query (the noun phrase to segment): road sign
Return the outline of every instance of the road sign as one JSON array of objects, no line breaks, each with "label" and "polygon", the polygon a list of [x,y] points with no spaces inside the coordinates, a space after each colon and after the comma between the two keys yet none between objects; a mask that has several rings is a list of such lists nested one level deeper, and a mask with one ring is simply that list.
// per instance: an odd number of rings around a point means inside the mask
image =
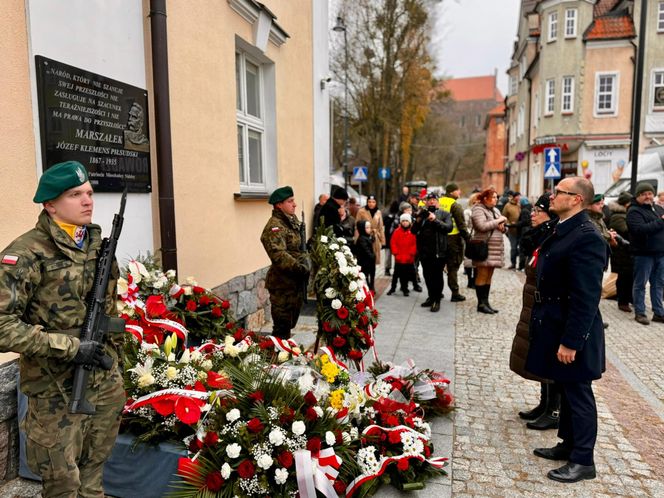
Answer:
[{"label": "road sign", "polygon": [[544,149],[545,168],[544,171],[544,179],[557,179],[561,177],[561,151],[560,147],[552,147]]},{"label": "road sign", "polygon": [[352,180],[354,182],[364,182],[368,181],[368,168],[366,167],[354,167],[353,169]]},{"label": "road sign", "polygon": [[391,178],[391,170],[392,169],[383,167],[384,168],[379,168],[379,178],[383,180],[387,180]]}]

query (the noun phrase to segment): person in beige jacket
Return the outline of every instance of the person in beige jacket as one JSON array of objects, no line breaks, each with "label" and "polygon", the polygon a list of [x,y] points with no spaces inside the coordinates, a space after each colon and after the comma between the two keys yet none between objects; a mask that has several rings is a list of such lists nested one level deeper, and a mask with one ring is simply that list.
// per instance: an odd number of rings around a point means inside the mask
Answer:
[{"label": "person in beige jacket", "polygon": [[376,263],[378,266],[381,262],[381,250],[385,244],[385,233],[383,219],[381,212],[377,206],[377,201],[374,195],[368,195],[367,205],[358,210],[356,218],[356,222],[364,221],[368,221],[371,223],[372,231],[374,238],[374,251],[376,258]]}]

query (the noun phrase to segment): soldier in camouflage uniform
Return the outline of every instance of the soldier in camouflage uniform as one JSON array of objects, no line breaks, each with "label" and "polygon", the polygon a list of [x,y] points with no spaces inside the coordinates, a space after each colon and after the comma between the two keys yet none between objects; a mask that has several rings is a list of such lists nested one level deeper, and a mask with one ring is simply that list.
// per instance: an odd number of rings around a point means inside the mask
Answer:
[{"label": "soldier in camouflage uniform", "polygon": [[[44,205],[35,228],[16,239],[3,251],[0,266],[0,351],[20,353],[21,390],[28,396],[28,412],[21,426],[27,435],[26,452],[28,466],[43,479],[43,498],[60,497],[103,497],[102,478],[103,466],[113,447],[118,430],[120,415],[125,399],[120,361],[122,337],[110,337],[107,344],[78,340],[86,312],[85,298],[92,287],[98,253],[101,246],[101,228],[91,223],[93,207],[92,190],[85,168],[79,163],[71,161],[53,166],[42,175],[33,201]],[[109,371],[93,368],[85,397],[96,407],[95,415],[69,414],[68,407],[75,365],[99,366],[104,355],[113,357],[113,367]],[[106,313],[115,315],[115,290],[118,273],[116,264],[108,287]]]},{"label": "soldier in camouflage uniform", "polygon": [[453,229],[447,236],[448,243],[446,264],[448,277],[448,286],[452,292],[451,301],[454,302],[464,301],[465,297],[459,292],[458,275],[459,268],[463,262],[464,252],[464,242],[470,237],[465,222],[464,211],[462,206],[456,201],[460,198],[461,191],[457,184],[451,183],[446,186],[446,194],[439,199],[441,209],[450,213],[453,221]]},{"label": "soldier in camouflage uniform", "polygon": [[274,190],[269,199],[269,203],[273,205],[272,216],[268,221],[261,235],[261,241],[272,263],[266,278],[266,287],[270,293],[271,310],[273,325],[273,335],[280,338],[290,338],[291,330],[297,323],[303,302],[303,284],[308,280],[311,267],[310,261],[306,251],[301,251],[300,223],[295,214],[296,205],[294,200],[292,187],[287,186]]}]

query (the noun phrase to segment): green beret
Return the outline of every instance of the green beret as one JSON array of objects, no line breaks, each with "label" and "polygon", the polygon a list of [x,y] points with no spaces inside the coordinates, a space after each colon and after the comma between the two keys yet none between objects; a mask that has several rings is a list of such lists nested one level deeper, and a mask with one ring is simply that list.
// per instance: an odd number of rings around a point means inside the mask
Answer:
[{"label": "green beret", "polygon": [[53,165],[44,172],[41,177],[35,194],[33,200],[36,203],[41,203],[55,199],[64,192],[69,189],[80,186],[88,181],[88,174],[84,166],[80,163],[76,161],[69,161]]},{"label": "green beret", "polygon": [[277,189],[273,191],[268,200],[269,204],[274,205],[280,202],[282,202],[289,198],[294,196],[293,189],[289,186],[285,186]]},{"label": "green beret", "polygon": [[592,200],[592,204],[598,203],[604,199],[604,195],[602,194],[595,194]]}]

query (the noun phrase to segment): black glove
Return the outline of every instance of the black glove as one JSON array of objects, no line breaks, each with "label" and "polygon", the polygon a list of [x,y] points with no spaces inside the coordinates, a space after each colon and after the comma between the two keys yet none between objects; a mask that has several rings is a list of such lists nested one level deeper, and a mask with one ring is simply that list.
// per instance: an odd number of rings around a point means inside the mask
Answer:
[{"label": "black glove", "polygon": [[112,368],[113,362],[111,358],[105,354],[103,345],[99,342],[87,340],[80,341],[79,349],[72,361],[74,364],[81,365],[85,365],[95,367],[100,367],[106,370],[110,370]]}]

